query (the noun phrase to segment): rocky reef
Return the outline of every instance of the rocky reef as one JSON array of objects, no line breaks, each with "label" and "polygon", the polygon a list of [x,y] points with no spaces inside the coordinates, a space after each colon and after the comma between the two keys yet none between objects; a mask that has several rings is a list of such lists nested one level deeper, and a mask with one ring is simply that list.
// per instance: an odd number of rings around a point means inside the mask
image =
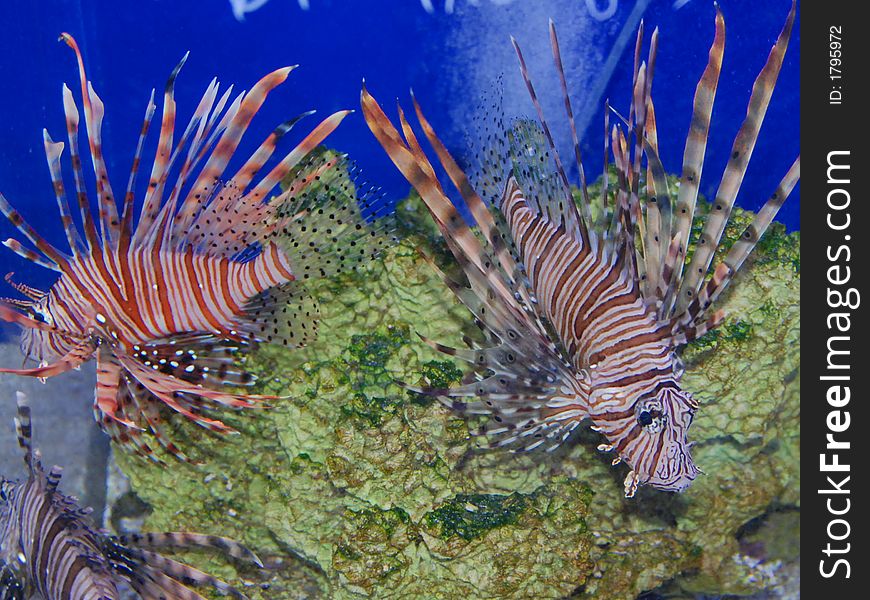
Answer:
[{"label": "rocky reef", "polygon": [[[420,249],[439,260],[446,256],[420,204],[412,198],[397,210],[403,239],[365,272],[332,280],[312,290],[323,314],[318,339],[307,348],[290,352],[263,348],[247,365],[260,376],[260,391],[288,396],[268,409],[227,416],[242,435],[219,439],[181,422],[175,434],[201,465],[171,464],[165,470],[124,455],[117,458],[137,494],[151,507],[145,530],[199,530],[233,537],[253,548],[267,563],[268,572],[238,571],[218,557],[185,555],[184,560],[246,588],[251,598],[557,598],[632,599],[649,592],[648,597],[690,598],[699,595],[749,595],[773,592],[796,559],[799,511],[799,236],[775,225],[721,303],[730,315],[723,326],[685,349],[685,386],[702,404],[690,433],[696,462],[704,472],[683,495],[642,488],[633,500],[623,498],[624,466],[610,467],[610,457],[595,451],[599,436],[584,427],[558,452],[517,455],[478,449],[470,424],[431,399],[401,388],[396,381],[445,385],[462,379],[464,365],[447,361],[419,340],[418,333],[450,345],[461,345],[462,335],[473,328],[468,315],[420,255]],[[752,215],[737,209],[727,235],[735,236]]]}]

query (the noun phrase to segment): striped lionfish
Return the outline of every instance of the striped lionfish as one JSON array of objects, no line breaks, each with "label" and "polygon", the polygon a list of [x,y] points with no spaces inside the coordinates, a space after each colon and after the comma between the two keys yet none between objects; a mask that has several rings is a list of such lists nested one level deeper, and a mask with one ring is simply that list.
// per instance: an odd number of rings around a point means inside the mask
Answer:
[{"label": "striped lionfish", "polygon": [[[555,26],[550,22],[551,48],[560,80],[580,177],[580,200],[576,201],[525,65],[519,45],[513,40],[521,72],[541,124],[519,121],[505,132],[497,106],[487,117],[493,130],[483,136],[474,185],[448,152],[414,100],[415,112],[425,135],[476,222],[480,236],[475,234],[448,198],[400,106],[398,114],[403,137],[364,87],[362,93],[363,116],[391,159],[420,194],[464,273],[467,284],[444,278],[459,299],[472,312],[487,341],[482,347],[466,337],[470,350],[451,348],[423,339],[437,350],[474,364],[476,381],[447,389],[423,389],[460,413],[492,417],[477,434],[490,436],[490,445],[530,450],[537,448],[556,449],[585,418],[607,439],[598,450],[615,452],[614,465],[624,461],[630,469],[624,483],[626,497],[632,497],[640,484],[671,491],[686,490],[698,473],[686,437],[699,403],[679,385],[684,370],[677,352],[680,347],[722,323],[723,311],[710,308],[737,273],[799,178],[799,156],[763,208],[708,276],[749,161],[786,51],[795,13],[794,6],[752,90],[747,115],[737,135],[709,215],[688,265],[686,256],[725,41],[724,19],[717,6],[714,37],[708,63],[697,86],[676,204],[671,207],[665,171],[659,159],[651,89],[658,34],[652,35],[648,61],[641,61],[642,25],[635,52],[632,104],[624,126],[611,126],[605,116],[605,171],[602,198],[604,217],[593,218]],[[610,213],[607,189],[607,155],[611,151],[618,174],[614,207]],[[642,180],[642,157],[646,157],[646,178]]]},{"label": "striped lionfish", "polygon": [[16,429],[29,475],[25,481],[12,481],[0,477],[0,600],[25,600],[37,594],[46,600],[114,600],[120,598],[118,583],[124,581],[145,600],[177,599],[203,600],[202,596],[185,586],[190,584],[211,586],[223,593],[242,599],[247,597],[223,581],[153,551],[160,547],[205,547],[216,548],[235,558],[252,562],[262,568],[262,563],[251,551],[238,543],[221,537],[191,533],[151,533],[115,536],[94,529],[88,516],[92,510],[78,507],[76,499],[59,492],[62,467],[54,466],[46,472],[41,463],[39,451],[31,446],[32,429],[29,409],[23,395],[19,391]]},{"label": "striped lionfish", "polygon": [[[97,377],[94,410],[99,425],[121,445],[158,461],[139,433],[148,429],[167,451],[183,461],[188,459],[160,428],[160,404],[215,432],[235,432],[228,426],[203,414],[214,407],[254,407],[273,397],[230,393],[225,386],[249,386],[254,378],[240,367],[238,358],[256,343],[271,343],[302,347],[316,332],[317,308],[301,286],[306,279],[329,275],[364,263],[381,242],[371,222],[384,211],[378,196],[366,192],[357,203],[345,156],[312,152],[351,111],[339,111],[323,120],[272,169],[255,181],[281,139],[306,113],[277,127],[233,175],[225,177],[227,167],[251,121],[270,92],[285,80],[294,67],[276,69],[230,101],[232,86],[219,96],[218,81],[213,78],[177,144],[173,146],[176,112],[174,81],[187,56],[175,67],[166,86],[159,139],[138,218],[134,217],[136,182],[146,136],[157,107],[151,92],[119,215],[102,150],[101,129],[105,107],[86,76],[82,55],[74,39],[66,33],[60,37],[73,49],[77,58],[87,137],[96,182],[100,232],[90,208],[78,144],[79,112],[69,87],[63,85],[63,100],[76,195],[84,238],[73,221],[60,167],[64,142],[54,142],[44,130],[44,144],[59,211],[71,253],[62,252],[37,233],[0,193],[0,209],[37,250],[31,250],[12,238],[3,244],[24,258],[61,274],[47,292],[8,280],[26,299],[0,300],[0,319],[22,325],[22,354],[41,363],[35,368],[0,371],[46,379],[97,358]],[[283,180],[286,191],[268,200],[268,194]]]}]

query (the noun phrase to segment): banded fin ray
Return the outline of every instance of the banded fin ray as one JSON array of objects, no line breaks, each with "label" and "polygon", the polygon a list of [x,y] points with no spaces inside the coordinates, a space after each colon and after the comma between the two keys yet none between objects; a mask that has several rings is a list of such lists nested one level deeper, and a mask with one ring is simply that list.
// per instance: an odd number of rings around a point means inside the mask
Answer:
[{"label": "banded fin ray", "polygon": [[735,138],[729,160],[712,203],[711,213],[708,218],[681,285],[677,300],[677,311],[691,303],[698,292],[708,271],[715,251],[718,246],[740,188],[777,80],[788,44],[797,7],[794,3],[782,30],[753,86],[746,117]]},{"label": "banded fin ray", "polygon": [[714,40],[709,51],[708,63],[697,85],[693,102],[693,112],[685,144],[678,196],[675,205],[675,219],[674,228],[680,242],[679,253],[683,256],[674,268],[672,278],[668,281],[660,315],[663,317],[671,312],[676,300],[680,280],[683,274],[685,251],[685,247],[688,243],[698,194],[709,132],[710,122],[723,60],[725,40],[725,22],[721,11],[717,5],[716,11]]}]

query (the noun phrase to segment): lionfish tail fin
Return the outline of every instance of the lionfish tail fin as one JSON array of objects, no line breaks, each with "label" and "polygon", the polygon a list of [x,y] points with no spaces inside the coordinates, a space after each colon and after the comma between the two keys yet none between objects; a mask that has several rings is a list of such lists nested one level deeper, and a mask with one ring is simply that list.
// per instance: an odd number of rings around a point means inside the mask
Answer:
[{"label": "lionfish tail fin", "polygon": [[251,563],[263,569],[263,563],[255,553],[242,544],[224,537],[188,532],[165,532],[163,533],[154,533],[132,534],[128,536],[118,536],[123,545],[130,545],[142,548],[150,549],[168,547],[182,548],[199,547],[215,549],[235,559]]},{"label": "lionfish tail fin", "polygon": [[282,178],[282,191],[268,202],[273,232],[271,240],[288,256],[296,280],[303,285],[311,280],[333,277],[339,274],[364,270],[394,241],[392,207],[380,190],[363,179],[357,166],[344,155],[318,146]]}]

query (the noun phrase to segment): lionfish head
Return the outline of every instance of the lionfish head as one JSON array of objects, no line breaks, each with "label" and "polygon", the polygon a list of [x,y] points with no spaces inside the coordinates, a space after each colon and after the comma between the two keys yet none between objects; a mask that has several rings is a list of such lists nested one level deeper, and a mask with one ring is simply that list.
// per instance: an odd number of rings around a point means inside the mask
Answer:
[{"label": "lionfish head", "polygon": [[652,394],[641,397],[634,405],[634,409],[619,413],[620,418],[614,419],[612,414],[601,413],[602,418],[593,417],[597,430],[606,436],[609,442],[600,449],[618,451],[618,458],[615,462],[624,462],[632,469],[625,481],[625,492],[627,497],[633,496],[638,486],[647,485],[669,491],[683,491],[690,485],[699,472],[692,459],[690,450],[692,445],[687,439],[687,434],[698,406],[691,394],[676,387],[665,387]]},{"label": "lionfish head", "polygon": [[[53,350],[52,337],[59,335],[47,330],[31,326],[34,323],[55,327],[55,321],[51,308],[49,294],[21,283],[12,280],[13,273],[8,273],[5,278],[6,282],[26,298],[0,298],[0,320],[15,322],[22,326],[20,345],[22,353],[27,357],[40,361],[44,361],[57,358],[57,354]],[[18,314],[25,319],[15,318]]]}]

